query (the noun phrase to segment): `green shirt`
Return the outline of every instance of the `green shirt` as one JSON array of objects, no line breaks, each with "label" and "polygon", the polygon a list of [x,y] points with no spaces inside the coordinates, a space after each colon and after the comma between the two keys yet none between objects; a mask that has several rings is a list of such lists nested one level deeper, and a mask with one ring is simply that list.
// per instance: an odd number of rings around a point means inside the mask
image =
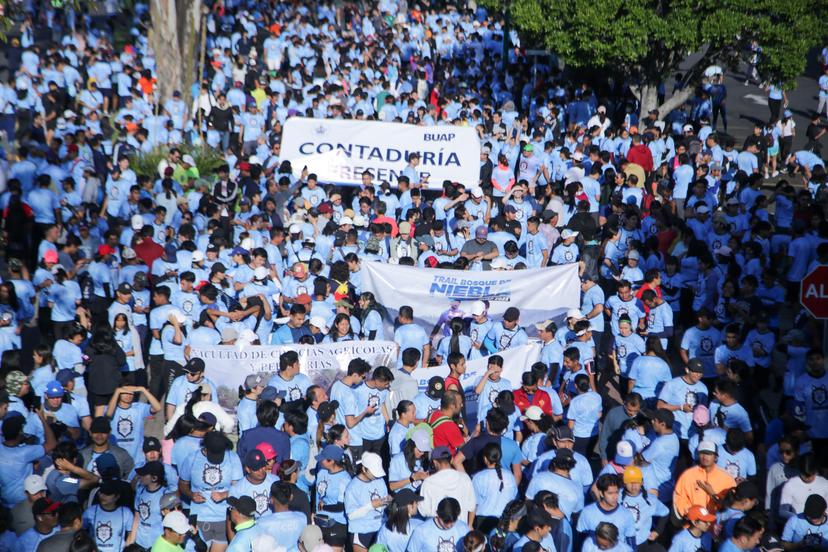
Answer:
[{"label": "green shirt", "polygon": [[165,540],[163,535],[156,540],[151,549],[151,552],[183,552],[183,548],[177,544],[173,544]]}]

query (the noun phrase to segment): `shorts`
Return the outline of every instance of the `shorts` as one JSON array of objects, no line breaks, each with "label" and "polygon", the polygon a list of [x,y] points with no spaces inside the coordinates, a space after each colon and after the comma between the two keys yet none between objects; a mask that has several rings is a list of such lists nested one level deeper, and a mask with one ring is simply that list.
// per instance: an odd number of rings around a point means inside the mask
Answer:
[{"label": "shorts", "polygon": [[222,543],[228,543],[227,538],[225,520],[220,521],[214,521],[210,522],[202,521],[197,521],[197,527],[202,538],[208,546],[213,542]]},{"label": "shorts", "polygon": [[95,406],[107,406],[113,394],[108,394],[106,395],[89,392],[88,395],[88,402],[90,406],[94,409]]},{"label": "shorts", "polygon": [[377,536],[377,532],[371,532],[369,533],[352,533],[352,544],[356,546],[360,546],[367,549],[373,544]]},{"label": "shorts", "polygon": [[779,146],[777,145],[773,147],[768,149],[767,152],[768,156],[771,157],[777,155],[779,152]]},{"label": "shorts", "polygon": [[335,522],[334,522],[327,526],[321,526],[321,529],[324,543],[332,547],[337,547],[344,548],[348,540],[348,536],[347,525]]}]

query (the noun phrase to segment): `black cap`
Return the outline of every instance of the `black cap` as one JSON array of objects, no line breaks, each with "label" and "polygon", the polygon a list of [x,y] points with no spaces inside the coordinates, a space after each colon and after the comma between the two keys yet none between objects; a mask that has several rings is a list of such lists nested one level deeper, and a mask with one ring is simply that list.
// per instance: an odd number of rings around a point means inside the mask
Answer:
[{"label": "black cap", "polygon": [[503,315],[503,321],[514,322],[518,320],[520,316],[520,312],[518,308],[514,307],[510,307],[506,309]]},{"label": "black cap", "polygon": [[334,400],[332,401],[328,401],[321,403],[317,410],[317,419],[321,421],[329,419],[336,411],[339,407],[339,402]]},{"label": "black cap", "polygon": [[117,288],[117,292],[123,294],[130,294],[134,291],[133,290],[132,286],[129,284],[124,282],[120,284]]},{"label": "black cap", "polygon": [[444,381],[442,377],[438,376],[434,376],[429,379],[427,388],[426,393],[427,396],[433,399],[442,399],[445,389],[444,388]]},{"label": "black cap", "polygon": [[254,499],[246,495],[238,497],[231,497],[227,498],[227,503],[229,507],[234,509],[244,516],[247,517],[253,517],[256,512],[256,504]]},{"label": "black cap", "polygon": [[49,513],[56,512],[60,506],[60,503],[54,501],[47,497],[42,497],[35,501],[32,506],[32,514],[36,516],[41,515],[45,513]]},{"label": "black cap", "polygon": [[160,441],[154,437],[145,437],[144,440],[142,449],[144,453],[152,451],[156,451],[160,452],[162,449]]},{"label": "black cap", "polygon": [[803,512],[806,518],[813,519],[820,519],[825,514],[827,505],[826,504],[826,499],[817,494],[811,494],[806,500]]},{"label": "black cap", "polygon": [[448,459],[453,458],[450,449],[446,446],[438,446],[433,449],[431,456],[432,459]]},{"label": "black cap", "polygon": [[91,423],[90,429],[90,433],[111,433],[111,426],[109,418],[104,416],[100,416],[93,419]]},{"label": "black cap", "polygon": [[688,362],[687,369],[692,372],[700,373],[704,373],[704,368],[703,364],[701,360],[697,358],[691,358]]},{"label": "black cap", "polygon": [[136,474],[140,476],[147,475],[153,475],[159,478],[163,476],[165,471],[162,463],[158,461],[153,461],[145,463],[146,464],[135,469]]},{"label": "black cap", "polygon": [[422,501],[423,497],[420,496],[410,488],[403,488],[394,494],[393,499],[394,503],[403,506],[414,503]]},{"label": "black cap", "polygon": [[205,368],[205,364],[203,359],[196,357],[189,360],[183,368],[185,372],[191,373],[195,373],[204,372]]}]

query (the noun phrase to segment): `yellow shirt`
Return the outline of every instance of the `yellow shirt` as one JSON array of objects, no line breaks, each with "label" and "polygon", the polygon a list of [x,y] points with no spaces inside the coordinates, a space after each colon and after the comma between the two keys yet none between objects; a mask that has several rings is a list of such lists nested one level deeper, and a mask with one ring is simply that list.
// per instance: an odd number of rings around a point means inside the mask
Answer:
[{"label": "yellow shirt", "polygon": [[180,546],[169,542],[164,539],[163,536],[159,536],[151,548],[151,552],[183,552],[183,548]]}]

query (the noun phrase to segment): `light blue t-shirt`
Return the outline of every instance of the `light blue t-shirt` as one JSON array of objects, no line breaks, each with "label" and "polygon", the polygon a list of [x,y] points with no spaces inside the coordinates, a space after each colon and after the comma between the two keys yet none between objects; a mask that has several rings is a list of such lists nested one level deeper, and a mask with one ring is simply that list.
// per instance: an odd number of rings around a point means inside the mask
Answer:
[{"label": "light blue t-shirt", "polygon": [[472,482],[477,504],[476,515],[498,517],[502,514],[507,504],[517,496],[517,486],[515,478],[510,469],[501,468],[499,478],[496,469],[491,468],[480,471],[473,476]]},{"label": "light blue t-shirt", "polygon": [[459,552],[463,551],[462,541],[465,536],[470,530],[467,524],[459,519],[453,526],[447,529],[440,528],[433,518],[426,521],[420,525],[413,531],[407,547],[407,552],[449,552],[452,550]]},{"label": "light blue t-shirt", "polygon": [[0,496],[4,505],[10,508],[27,498],[24,489],[24,479],[33,473],[32,463],[45,455],[45,449],[40,445],[21,445],[14,447],[9,447],[4,444],[0,444]]},{"label": "light blue t-shirt", "polygon": [[183,465],[178,466],[181,480],[190,482],[190,488],[192,493],[200,493],[206,500],[202,503],[191,502],[191,514],[198,516],[199,521],[216,522],[225,520],[227,506],[225,501],[217,503],[212,498],[211,493],[215,491],[223,492],[229,491],[233,483],[242,479],[243,471],[238,455],[230,451],[225,452],[222,462],[218,464],[213,464],[208,460],[203,452],[199,450],[194,452],[185,460]]},{"label": "light blue t-shirt", "polygon": [[283,547],[289,552],[299,552],[298,541],[305,526],[307,526],[307,516],[301,512],[289,511],[284,512],[275,512],[264,515],[257,520],[257,524],[261,531],[272,536],[276,541],[277,546]]},{"label": "light blue t-shirt", "polygon": [[95,542],[100,552],[120,552],[124,547],[126,537],[132,528],[134,513],[127,507],[118,507],[111,511],[105,510],[100,504],[95,504],[85,510],[83,516],[83,526]]},{"label": "light blue t-shirt", "polygon": [[367,482],[355,476],[348,484],[345,491],[345,512],[348,519],[349,532],[356,533],[372,533],[378,531],[382,523],[384,507],[371,508],[360,516],[356,512],[367,505],[374,499],[381,499],[389,494],[385,482],[381,479],[375,479]]}]

